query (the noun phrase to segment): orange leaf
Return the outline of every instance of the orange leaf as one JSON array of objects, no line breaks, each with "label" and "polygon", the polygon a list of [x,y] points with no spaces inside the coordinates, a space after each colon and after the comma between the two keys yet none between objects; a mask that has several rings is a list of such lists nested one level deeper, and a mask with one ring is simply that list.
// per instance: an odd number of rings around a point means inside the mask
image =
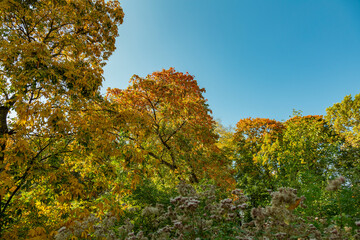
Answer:
[{"label": "orange leaf", "polygon": [[299,199],[294,202],[296,203],[291,204],[288,208],[288,210],[294,210],[297,206],[298,208],[299,203],[300,204],[302,200],[300,197]]}]

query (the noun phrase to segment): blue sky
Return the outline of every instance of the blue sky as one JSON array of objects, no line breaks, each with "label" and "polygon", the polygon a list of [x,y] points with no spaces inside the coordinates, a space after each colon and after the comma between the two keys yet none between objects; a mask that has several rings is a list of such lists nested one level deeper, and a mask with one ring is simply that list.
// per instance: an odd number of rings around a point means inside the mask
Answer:
[{"label": "blue sky", "polygon": [[105,69],[103,91],[107,88],[126,88],[133,73],[144,77],[152,72],[173,67],[178,71],[187,72],[194,76],[200,86],[206,89],[205,95],[215,118],[227,126],[234,126],[240,119],[250,117],[261,117],[282,120],[288,119],[294,109],[303,111],[303,115],[318,114],[326,114],[326,108],[342,100],[345,95],[360,93],[360,0],[224,0],[220,1],[210,0],[119,0],[125,12],[124,22],[119,29],[120,35],[117,40],[117,49],[111,57]]}]

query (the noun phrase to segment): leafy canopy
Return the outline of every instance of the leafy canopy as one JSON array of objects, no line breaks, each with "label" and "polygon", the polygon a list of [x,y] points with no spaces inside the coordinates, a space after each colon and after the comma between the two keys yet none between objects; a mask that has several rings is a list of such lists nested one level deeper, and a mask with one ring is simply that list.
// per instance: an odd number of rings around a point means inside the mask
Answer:
[{"label": "leafy canopy", "polygon": [[[0,166],[0,234],[11,239],[26,233],[27,229],[33,230],[47,225],[50,229],[66,220],[66,216],[71,208],[64,203],[77,198],[86,192],[81,180],[81,170],[77,168],[78,156],[84,156],[84,148],[79,142],[79,137],[86,135],[84,129],[92,136],[97,130],[88,119],[95,119],[91,114],[98,104],[100,87],[103,80],[102,74],[105,62],[115,49],[115,39],[118,34],[118,25],[122,23],[124,15],[118,1],[88,0],[67,1],[61,0],[5,0],[0,2]],[[86,193],[91,198],[91,188]],[[63,219],[56,219],[63,214]],[[37,229],[39,234],[44,232]]]},{"label": "leafy canopy", "polygon": [[129,149],[127,157],[131,163],[141,167],[143,171],[150,176],[156,175],[162,179],[183,180],[198,182],[207,174],[214,177],[220,173],[221,163],[219,159],[210,159],[211,154],[217,151],[216,142],[218,136],[215,132],[215,122],[210,114],[211,112],[206,103],[206,99],[201,95],[206,91],[199,87],[193,76],[170,69],[156,72],[144,78],[134,75],[130,82],[130,86],[124,90],[118,89],[108,89],[108,98],[114,103],[118,116],[116,120],[125,140],[125,147]]}]

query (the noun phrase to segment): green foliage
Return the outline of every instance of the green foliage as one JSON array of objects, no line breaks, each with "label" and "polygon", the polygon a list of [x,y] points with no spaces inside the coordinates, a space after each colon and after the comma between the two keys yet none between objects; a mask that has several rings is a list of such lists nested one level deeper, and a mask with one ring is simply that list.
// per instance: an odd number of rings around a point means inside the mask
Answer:
[{"label": "green foliage", "polygon": [[[275,122],[264,119],[249,119],[241,120],[237,126],[237,131],[234,136],[234,141],[238,143],[234,156],[236,160],[235,168],[239,169],[236,177],[238,185],[249,195],[251,206],[256,207],[267,203],[269,197],[268,190],[272,190],[283,186],[296,188],[300,194],[306,196],[308,208],[299,210],[303,214],[307,216],[316,216],[328,219],[345,214],[348,226],[352,226],[359,217],[359,208],[360,204],[358,200],[358,160],[354,160],[358,153],[353,146],[344,145],[343,140],[322,116],[301,116],[298,111],[295,116],[288,120],[276,131],[268,125]],[[346,176],[347,185],[339,193],[342,208],[340,212],[330,193],[324,190],[328,180],[340,175]],[[263,129],[271,129],[266,131]]]},{"label": "green foliage", "polygon": [[145,179],[139,184],[138,184],[129,197],[129,202],[134,206],[138,206],[142,207],[154,205],[158,203],[158,204],[162,204],[164,205],[168,204],[168,199],[175,196],[176,194],[176,189],[172,187],[167,187],[163,185],[160,183],[156,183],[152,181],[149,179]]},{"label": "green foliage", "polygon": [[355,147],[359,147],[360,141],[360,121],[359,123],[360,115],[360,94],[357,94],[353,99],[350,95],[346,96],[341,103],[336,103],[331,107],[327,108],[327,113],[326,118],[329,123],[333,125],[338,134],[339,134],[345,138],[347,143],[348,144]]}]

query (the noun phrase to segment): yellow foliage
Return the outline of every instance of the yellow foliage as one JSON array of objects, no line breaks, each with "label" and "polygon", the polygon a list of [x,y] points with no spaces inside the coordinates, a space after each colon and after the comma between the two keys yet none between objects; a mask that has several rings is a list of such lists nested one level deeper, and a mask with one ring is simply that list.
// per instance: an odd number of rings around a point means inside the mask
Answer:
[{"label": "yellow foliage", "polygon": [[[108,143],[115,139],[104,129],[110,126],[102,109],[99,89],[103,80],[103,65],[115,48],[115,39],[118,34],[118,25],[122,23],[124,15],[118,0],[110,1],[97,0],[59,1],[55,0],[21,1],[8,0],[0,2],[0,64],[1,68],[0,79],[0,92],[1,96],[0,107],[0,214],[5,220],[0,222],[0,238],[12,239],[29,237],[33,239],[46,239],[48,231],[52,237],[56,230],[74,216],[74,210],[84,205],[91,205],[90,196],[97,196],[101,190],[96,188],[96,183],[109,181],[101,179],[112,176],[110,166],[107,174],[97,175],[94,179],[92,174],[110,163],[103,155],[111,152],[112,145]],[[8,115],[11,111],[14,115],[13,120],[9,120]],[[7,221],[15,218],[15,222]],[[109,187],[103,184],[102,188]]]}]

